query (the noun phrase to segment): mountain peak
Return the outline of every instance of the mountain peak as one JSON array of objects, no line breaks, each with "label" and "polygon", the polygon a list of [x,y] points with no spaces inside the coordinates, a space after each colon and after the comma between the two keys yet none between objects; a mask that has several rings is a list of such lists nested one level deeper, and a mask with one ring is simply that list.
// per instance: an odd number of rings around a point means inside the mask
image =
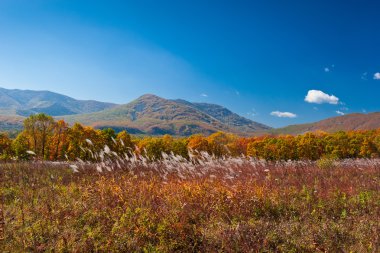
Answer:
[{"label": "mountain peak", "polygon": [[184,136],[199,133],[207,135],[219,131],[230,132],[242,135],[251,134],[256,131],[270,129],[270,127],[261,124],[250,120],[236,114],[221,106],[209,104],[202,104],[192,103],[181,99],[173,100],[162,98],[153,94],[144,94],[132,102],[99,112],[91,114],[85,114],[76,116],[66,117],[69,122],[79,122],[99,128],[110,127],[118,129],[126,129],[131,132],[155,135],[165,134],[180,135]]},{"label": "mountain peak", "polygon": [[160,99],[164,100],[164,98],[158,96],[153,94],[151,94],[147,93],[149,94],[145,94],[141,96],[138,98],[136,99],[139,100],[150,100],[154,99],[155,100]]}]

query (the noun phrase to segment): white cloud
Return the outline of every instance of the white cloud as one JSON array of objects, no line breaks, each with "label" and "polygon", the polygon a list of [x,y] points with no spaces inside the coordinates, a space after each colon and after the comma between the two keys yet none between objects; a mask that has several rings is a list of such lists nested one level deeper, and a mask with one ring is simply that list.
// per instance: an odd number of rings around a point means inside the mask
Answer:
[{"label": "white cloud", "polygon": [[380,80],[380,72],[376,72],[378,73],[375,73],[373,79],[378,80]]},{"label": "white cloud", "polygon": [[330,69],[327,67],[325,67],[324,70],[326,72],[330,72]]},{"label": "white cloud", "polygon": [[363,80],[367,80],[367,78],[368,72],[364,72],[361,76],[362,81]]},{"label": "white cloud", "polygon": [[338,104],[339,100],[340,99],[333,95],[329,95],[319,90],[309,90],[308,93],[305,98],[305,101],[309,103],[323,104],[324,103],[334,104]]},{"label": "white cloud", "polygon": [[203,97],[208,97],[208,95],[204,93],[203,93],[199,95]]},{"label": "white cloud", "polygon": [[274,111],[270,113],[270,115],[282,118],[296,118],[297,116],[296,114],[289,112],[282,112],[278,111]]},{"label": "white cloud", "polygon": [[345,113],[341,111],[337,110],[338,111],[334,111],[338,114],[341,115],[345,115]]}]

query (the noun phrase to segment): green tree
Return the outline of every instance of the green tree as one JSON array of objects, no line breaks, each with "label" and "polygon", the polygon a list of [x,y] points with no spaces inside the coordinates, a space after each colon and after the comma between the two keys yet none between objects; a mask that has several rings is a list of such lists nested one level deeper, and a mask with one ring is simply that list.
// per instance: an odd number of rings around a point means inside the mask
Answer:
[{"label": "green tree", "polygon": [[116,134],[114,129],[110,128],[106,128],[101,130],[101,137],[102,137],[104,141],[104,145],[106,145],[112,149],[110,150],[116,150],[116,144],[117,146],[116,139]]},{"label": "green tree", "polygon": [[31,149],[30,140],[30,139],[24,131],[23,130],[12,142],[12,149],[15,154],[17,159],[22,160],[27,160],[30,158],[30,154],[26,153]]},{"label": "green tree", "polygon": [[174,140],[171,146],[171,151],[176,155],[182,156],[183,157],[187,159],[189,158],[187,146],[188,144],[186,139],[184,139]]}]

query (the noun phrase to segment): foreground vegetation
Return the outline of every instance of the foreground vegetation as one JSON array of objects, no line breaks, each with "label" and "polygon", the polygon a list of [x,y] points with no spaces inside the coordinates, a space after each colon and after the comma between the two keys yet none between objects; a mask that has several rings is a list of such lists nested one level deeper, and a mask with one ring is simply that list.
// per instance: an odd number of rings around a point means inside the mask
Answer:
[{"label": "foreground vegetation", "polygon": [[230,158],[220,159],[203,154],[186,162],[177,156],[165,156],[163,160],[155,162],[136,157],[128,159],[104,159],[99,163],[80,162],[73,164],[31,162],[1,164],[1,233],[0,248],[2,252],[40,252],[44,251],[65,252],[259,252],[378,252],[380,248],[380,160],[356,160],[317,162],[268,162],[244,158]]},{"label": "foreground vegetation", "polygon": [[56,121],[44,114],[30,116],[24,123],[24,130],[12,139],[0,133],[0,252],[364,252],[380,252],[380,158],[380,130],[343,132],[331,134],[320,132],[294,136],[265,136],[246,138],[220,132],[207,137],[196,135],[185,138],[175,138],[171,136],[137,138],[124,131],[117,134],[111,129],[98,130],[77,124],[70,127],[63,121]]}]

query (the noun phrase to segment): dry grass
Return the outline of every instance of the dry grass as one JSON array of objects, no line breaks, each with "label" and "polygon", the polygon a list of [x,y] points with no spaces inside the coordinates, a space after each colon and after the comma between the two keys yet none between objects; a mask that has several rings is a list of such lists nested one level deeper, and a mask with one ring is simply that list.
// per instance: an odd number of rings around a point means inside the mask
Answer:
[{"label": "dry grass", "polygon": [[186,161],[174,156],[166,156],[164,160],[154,162],[138,157],[123,158],[113,157],[111,152],[104,152],[96,165],[80,161],[70,168],[68,164],[40,163],[17,163],[1,164],[1,193],[4,225],[0,248],[4,252],[46,251],[63,252],[257,252],[378,252],[380,248],[380,168],[378,160],[348,160],[337,162],[333,167],[321,168],[310,162],[292,162],[272,163],[244,158],[233,158],[217,159],[203,154]]}]

